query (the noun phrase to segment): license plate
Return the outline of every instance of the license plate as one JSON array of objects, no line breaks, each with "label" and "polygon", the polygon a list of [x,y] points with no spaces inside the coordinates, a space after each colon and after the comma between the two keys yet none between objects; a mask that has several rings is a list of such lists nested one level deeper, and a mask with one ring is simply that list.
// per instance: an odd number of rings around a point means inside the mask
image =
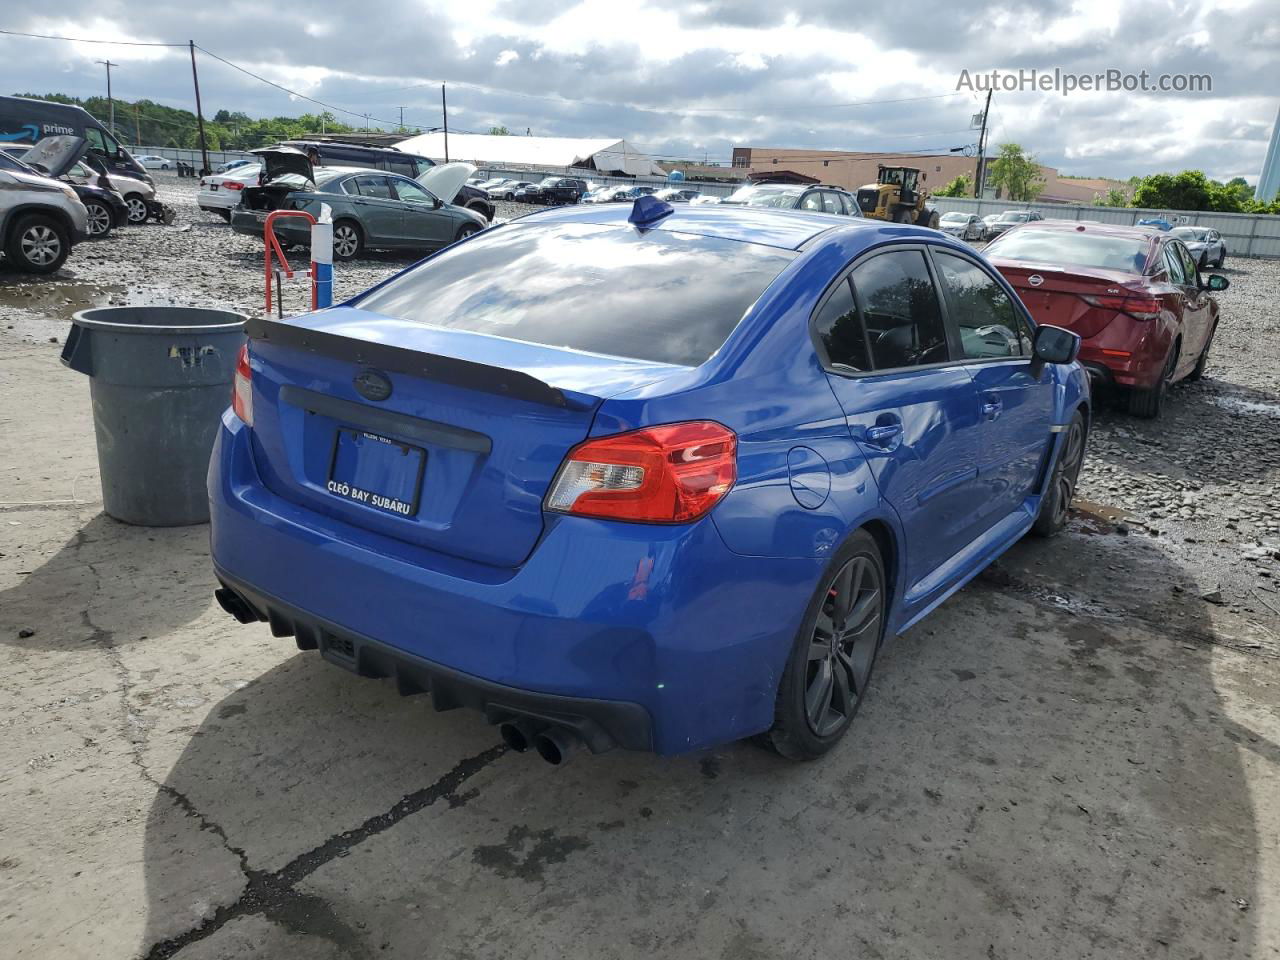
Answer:
[{"label": "license plate", "polygon": [[347,428],[339,428],[336,434],[327,490],[337,496],[396,516],[411,517],[418,513],[420,492],[427,454],[424,449],[371,433]]},{"label": "license plate", "polygon": [[215,192],[219,190],[219,185],[217,184],[211,184],[210,187],[211,192]]}]

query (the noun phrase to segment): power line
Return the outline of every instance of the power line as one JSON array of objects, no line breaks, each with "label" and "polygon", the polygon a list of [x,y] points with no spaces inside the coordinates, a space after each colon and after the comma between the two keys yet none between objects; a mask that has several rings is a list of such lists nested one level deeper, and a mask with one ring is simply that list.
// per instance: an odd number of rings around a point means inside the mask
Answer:
[{"label": "power line", "polygon": [[31,33],[0,29],[0,34],[21,37],[47,39],[83,43],[92,43],[114,45],[140,46],[153,47],[176,47],[187,46],[183,43],[151,42],[112,40],[76,38],[54,35]]},{"label": "power line", "polygon": [[374,117],[368,114],[353,111],[307,96],[261,76],[201,46],[197,46],[202,52],[244,74],[299,99],[367,121],[371,120],[393,127],[397,126],[396,121]]}]

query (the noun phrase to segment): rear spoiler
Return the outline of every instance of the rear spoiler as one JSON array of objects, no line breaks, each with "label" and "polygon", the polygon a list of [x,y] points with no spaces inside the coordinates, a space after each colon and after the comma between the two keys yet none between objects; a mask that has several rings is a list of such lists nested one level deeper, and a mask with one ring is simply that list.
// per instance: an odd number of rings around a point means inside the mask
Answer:
[{"label": "rear spoiler", "polygon": [[483,391],[552,407],[587,409],[582,403],[573,401],[561,390],[525,373],[500,367],[309,329],[269,318],[252,318],[245,323],[245,331],[250,339],[288,347],[463,388]]}]

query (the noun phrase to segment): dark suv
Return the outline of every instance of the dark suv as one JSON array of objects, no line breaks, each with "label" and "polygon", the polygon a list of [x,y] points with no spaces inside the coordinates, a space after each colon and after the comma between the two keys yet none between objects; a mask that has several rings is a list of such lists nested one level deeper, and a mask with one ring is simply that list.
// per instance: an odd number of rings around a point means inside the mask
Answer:
[{"label": "dark suv", "polygon": [[587,186],[584,180],[576,178],[549,176],[541,181],[517,191],[514,198],[517,202],[551,204],[576,204],[587,191]]},{"label": "dark suv", "polygon": [[726,204],[793,209],[858,217],[863,216],[853,194],[841,187],[822,184],[813,185],[765,182],[745,185],[720,202]]},{"label": "dark suv", "polygon": [[[416,179],[418,175],[435,164],[430,158],[407,153],[391,148],[322,140],[289,140],[282,143],[286,146],[294,147],[308,154],[316,164],[327,166],[366,167],[398,174]],[[494,205],[487,193],[469,184],[464,184],[451,202],[479,213],[489,222],[494,218]]]}]

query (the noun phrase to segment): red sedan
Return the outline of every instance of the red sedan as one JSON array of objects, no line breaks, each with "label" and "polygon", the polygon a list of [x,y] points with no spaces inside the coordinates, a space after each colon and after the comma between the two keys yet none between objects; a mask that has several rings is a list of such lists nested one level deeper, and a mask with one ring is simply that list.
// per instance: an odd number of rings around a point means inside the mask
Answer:
[{"label": "red sedan", "polygon": [[1065,327],[1082,336],[1080,359],[1096,381],[1125,388],[1131,414],[1154,418],[1161,414],[1169,385],[1181,379],[1197,379],[1202,375],[1219,317],[1218,304],[1209,292],[1227,289],[1228,279],[1217,274],[1202,279],[1193,256],[1178,238],[1153,229],[1067,221],[1045,221],[1016,227],[997,238],[984,251],[991,263],[1008,279],[1038,323]]}]

